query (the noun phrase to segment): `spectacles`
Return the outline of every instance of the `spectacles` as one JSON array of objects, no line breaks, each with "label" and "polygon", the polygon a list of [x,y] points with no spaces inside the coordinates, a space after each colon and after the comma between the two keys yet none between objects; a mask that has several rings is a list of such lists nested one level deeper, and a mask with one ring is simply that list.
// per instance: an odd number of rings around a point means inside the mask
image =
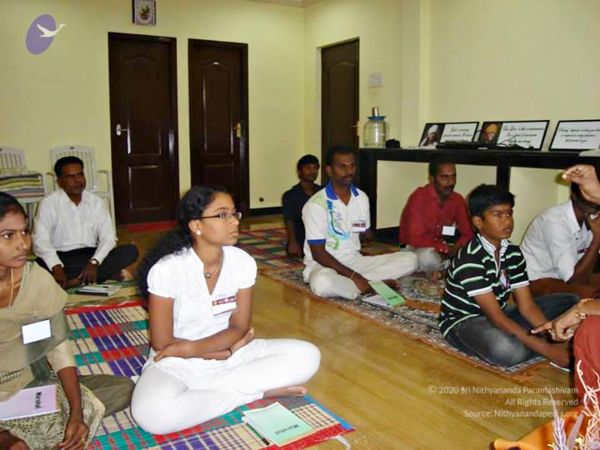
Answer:
[{"label": "spectacles", "polygon": [[234,218],[235,218],[239,221],[242,217],[242,212],[235,212],[225,211],[218,214],[210,216],[204,216],[199,218],[199,220],[206,219],[214,218],[218,218],[224,220],[230,220]]}]

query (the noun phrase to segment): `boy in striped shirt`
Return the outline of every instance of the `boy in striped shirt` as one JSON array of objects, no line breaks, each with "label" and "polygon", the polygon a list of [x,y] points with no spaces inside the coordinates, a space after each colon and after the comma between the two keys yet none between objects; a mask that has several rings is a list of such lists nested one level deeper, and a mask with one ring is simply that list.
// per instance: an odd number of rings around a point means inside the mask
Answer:
[{"label": "boy in striped shirt", "polygon": [[[554,294],[533,299],[530,292],[525,260],[518,246],[508,241],[513,229],[513,217],[514,195],[504,189],[493,185],[480,185],[469,194],[468,203],[472,223],[477,232],[476,236],[459,251],[450,266],[439,319],[440,328],[445,339],[456,348],[496,365],[512,366],[542,355],[558,366],[568,367],[571,353],[566,343],[555,343],[542,337],[530,335],[530,330],[556,317],[576,303],[579,299],[573,294]],[[516,305],[508,305],[511,298]]]}]

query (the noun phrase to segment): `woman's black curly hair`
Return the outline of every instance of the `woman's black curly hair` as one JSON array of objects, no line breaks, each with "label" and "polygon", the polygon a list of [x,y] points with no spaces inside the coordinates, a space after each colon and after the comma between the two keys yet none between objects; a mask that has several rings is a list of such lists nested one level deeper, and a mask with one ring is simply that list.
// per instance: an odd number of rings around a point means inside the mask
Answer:
[{"label": "woman's black curly hair", "polygon": [[158,243],[144,258],[140,264],[137,273],[138,284],[141,294],[144,298],[148,298],[148,292],[147,277],[150,270],[160,259],[167,255],[180,253],[184,250],[190,248],[192,244],[192,237],[188,225],[190,221],[201,218],[207,206],[211,204],[214,199],[216,193],[228,193],[225,189],[221,187],[193,186],[182,198],[178,206],[177,217],[178,226],[177,229],[169,233],[161,239]]}]

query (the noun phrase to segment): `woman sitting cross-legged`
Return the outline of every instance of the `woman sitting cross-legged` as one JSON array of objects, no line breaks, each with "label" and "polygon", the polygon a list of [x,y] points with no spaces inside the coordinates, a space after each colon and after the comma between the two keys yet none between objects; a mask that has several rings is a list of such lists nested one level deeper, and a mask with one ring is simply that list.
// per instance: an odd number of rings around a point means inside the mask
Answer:
[{"label": "woman sitting cross-legged", "polygon": [[246,252],[233,246],[238,241],[240,213],[236,212],[232,197],[221,189],[195,186],[181,199],[178,215],[179,229],[163,239],[144,261],[138,275],[142,292],[148,293],[149,303],[151,348],[149,358],[136,385],[132,401],[132,414],[139,426],[153,434],[164,434],[185,429],[226,413],[243,404],[269,396],[303,395],[307,392],[303,386],[317,371],[320,361],[320,352],[312,343],[291,339],[254,339],[251,326],[252,306],[252,290],[256,276],[256,263]]},{"label": "woman sitting cross-legged", "polygon": [[[128,378],[105,375],[78,377],[75,361],[69,343],[69,330],[63,311],[67,295],[55,281],[50,274],[33,262],[27,262],[27,256],[31,248],[31,240],[25,212],[17,200],[9,194],[0,192],[0,402],[9,401],[23,389],[47,385],[55,385],[58,411],[38,416],[0,419],[0,449],[36,449],[59,448],[67,450],[83,449],[89,444],[104,414],[115,412],[128,406],[133,384]],[[31,328],[38,328],[38,333],[31,334]]]}]

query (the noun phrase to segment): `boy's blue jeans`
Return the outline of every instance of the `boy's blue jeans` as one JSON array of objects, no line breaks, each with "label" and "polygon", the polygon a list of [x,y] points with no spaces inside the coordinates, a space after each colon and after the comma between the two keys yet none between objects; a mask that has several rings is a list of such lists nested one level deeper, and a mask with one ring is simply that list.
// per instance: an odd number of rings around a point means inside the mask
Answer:
[{"label": "boy's blue jeans", "polygon": [[[512,366],[532,359],[539,355],[527,347],[517,338],[494,326],[484,314],[464,321],[450,329],[445,339],[456,348],[470,355],[476,356],[491,364],[503,366]],[[548,320],[552,320],[577,303],[579,299],[576,295],[564,293],[548,295],[534,299]],[[533,328],[521,314],[515,306],[504,309],[505,314],[523,328],[528,331]]]}]

